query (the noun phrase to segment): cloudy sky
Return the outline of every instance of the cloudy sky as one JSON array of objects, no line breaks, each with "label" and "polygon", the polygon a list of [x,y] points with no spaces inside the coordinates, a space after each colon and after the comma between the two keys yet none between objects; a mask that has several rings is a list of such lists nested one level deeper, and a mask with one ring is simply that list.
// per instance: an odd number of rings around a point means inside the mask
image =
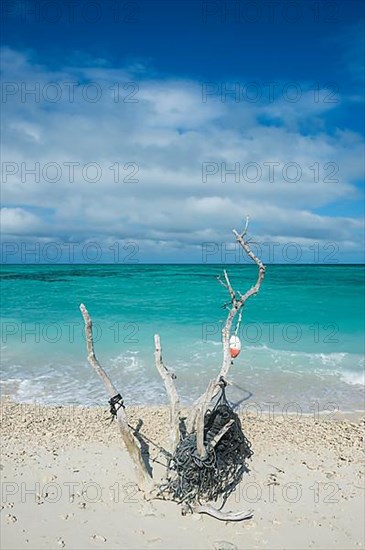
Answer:
[{"label": "cloudy sky", "polygon": [[166,262],[235,261],[234,252],[227,258],[232,227],[239,229],[245,215],[251,216],[251,232],[266,261],[287,262],[363,262],[364,108],[364,6],[356,0],[329,2],[231,2],[187,0],[170,2],[158,0],[125,1],[4,1],[2,5],[3,36],[2,43],[2,262],[106,262],[115,261]]}]

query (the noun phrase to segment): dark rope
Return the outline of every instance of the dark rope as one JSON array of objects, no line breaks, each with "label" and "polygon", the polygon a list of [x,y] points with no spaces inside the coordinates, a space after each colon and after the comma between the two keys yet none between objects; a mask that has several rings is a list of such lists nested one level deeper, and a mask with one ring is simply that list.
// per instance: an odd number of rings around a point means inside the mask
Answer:
[{"label": "dark rope", "polygon": [[[171,498],[179,503],[185,503],[189,505],[195,502],[208,501],[216,501],[221,497],[223,501],[222,506],[241,480],[243,475],[248,469],[245,461],[252,456],[251,445],[243,433],[238,415],[234,412],[227,399],[225,391],[226,384],[225,379],[220,379],[221,393],[214,407],[206,412],[204,420],[204,442],[207,454],[203,460],[197,454],[196,432],[190,433],[181,439],[168,465],[168,473],[166,481],[160,488],[160,497],[167,493]],[[230,420],[234,421],[228,430],[214,447],[210,446],[211,441]]]},{"label": "dark rope", "polygon": [[117,416],[117,412],[121,407],[125,408],[124,402],[122,396],[118,393],[117,395],[111,398],[108,402],[110,406],[110,412],[112,416],[112,419]]}]

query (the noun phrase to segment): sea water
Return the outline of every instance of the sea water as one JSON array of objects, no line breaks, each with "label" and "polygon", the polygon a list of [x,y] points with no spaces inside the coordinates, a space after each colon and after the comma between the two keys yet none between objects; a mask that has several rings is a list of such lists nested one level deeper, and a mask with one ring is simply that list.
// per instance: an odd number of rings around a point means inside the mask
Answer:
[{"label": "sea water", "polygon": [[[183,403],[191,403],[219,371],[222,359],[221,329],[227,314],[228,292],[217,280],[223,269],[222,265],[39,265],[3,266],[1,272],[1,390],[18,401],[51,404],[105,404],[108,398],[101,382],[87,362],[84,327],[79,305],[84,302],[93,320],[96,355],[128,404],[158,404],[166,402],[164,388],[154,365],[154,334],[160,334],[165,364],[177,375],[176,383]],[[364,402],[364,267],[356,265],[269,265],[259,294],[247,300],[238,332],[242,342],[242,351],[230,370],[230,378],[234,383],[227,392],[231,401],[251,410],[300,411],[309,413],[315,410],[362,410]],[[256,266],[230,265],[228,269],[233,287],[243,293],[256,281]]]}]

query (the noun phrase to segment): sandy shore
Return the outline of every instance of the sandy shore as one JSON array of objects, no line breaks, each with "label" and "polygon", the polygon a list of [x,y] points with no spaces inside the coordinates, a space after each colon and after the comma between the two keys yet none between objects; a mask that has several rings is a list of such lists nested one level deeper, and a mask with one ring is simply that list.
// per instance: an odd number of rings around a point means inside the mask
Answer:
[{"label": "sandy shore", "polygon": [[[1,549],[99,549],[209,549],[213,550],[244,549],[337,549],[364,548],[364,419],[354,416],[285,418],[281,417],[256,419],[246,416],[242,419],[244,431],[252,443],[254,454],[250,462],[251,470],[226,505],[227,510],[254,509],[254,518],[238,523],[224,523],[206,516],[182,516],[176,503],[154,500],[146,503],[136,487],[133,468],[123,448],[117,426],[109,422],[107,409],[88,409],[80,407],[44,407],[16,404],[6,400],[1,405],[2,424],[1,499]],[[143,420],[141,431],[158,444],[163,444],[167,435],[167,409],[151,408],[128,408],[132,425]],[[157,448],[150,444],[151,457],[159,459]],[[151,463],[157,474],[162,472],[162,466]]]}]

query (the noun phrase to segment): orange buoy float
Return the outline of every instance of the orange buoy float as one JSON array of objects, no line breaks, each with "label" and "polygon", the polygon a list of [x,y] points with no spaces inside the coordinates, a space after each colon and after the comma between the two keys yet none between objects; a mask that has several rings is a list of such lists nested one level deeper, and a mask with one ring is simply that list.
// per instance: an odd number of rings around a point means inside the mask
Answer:
[{"label": "orange buoy float", "polygon": [[239,354],[241,350],[241,343],[239,337],[236,335],[232,335],[230,338],[229,344],[230,350],[230,354],[232,359],[236,358]]}]

